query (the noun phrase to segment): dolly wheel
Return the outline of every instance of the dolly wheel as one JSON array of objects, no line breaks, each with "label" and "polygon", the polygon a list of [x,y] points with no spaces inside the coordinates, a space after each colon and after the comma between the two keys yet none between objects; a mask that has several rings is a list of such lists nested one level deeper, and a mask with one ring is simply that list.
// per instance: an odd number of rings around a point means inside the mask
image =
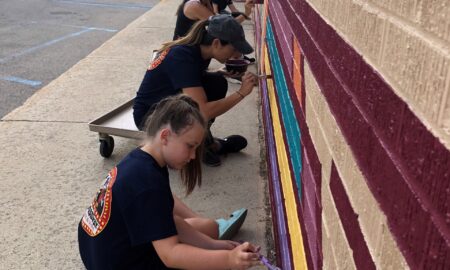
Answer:
[{"label": "dolly wheel", "polygon": [[106,158],[110,157],[113,151],[114,147],[114,141],[113,137],[109,136],[102,138],[100,138],[100,146],[99,151],[100,149],[100,155]]}]

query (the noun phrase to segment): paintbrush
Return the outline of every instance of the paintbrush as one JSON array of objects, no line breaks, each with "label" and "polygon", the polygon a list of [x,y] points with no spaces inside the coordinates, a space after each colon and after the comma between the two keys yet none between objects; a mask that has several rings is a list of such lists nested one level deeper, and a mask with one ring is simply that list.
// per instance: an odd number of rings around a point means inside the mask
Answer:
[{"label": "paintbrush", "polygon": [[282,269],[276,266],[272,265],[266,257],[262,255],[260,255],[260,260],[264,265],[265,266],[270,270],[280,270]]}]

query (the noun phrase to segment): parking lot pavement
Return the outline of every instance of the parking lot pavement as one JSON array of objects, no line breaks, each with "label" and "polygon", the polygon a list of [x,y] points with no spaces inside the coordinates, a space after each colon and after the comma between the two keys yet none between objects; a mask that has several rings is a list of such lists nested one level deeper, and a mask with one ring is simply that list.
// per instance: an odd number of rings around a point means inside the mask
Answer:
[{"label": "parking lot pavement", "polygon": [[15,0],[2,0],[0,6],[0,118],[22,104],[27,98],[59,76],[135,19],[153,7],[159,0],[116,1],[112,0],[107,1],[38,0],[19,1]]}]

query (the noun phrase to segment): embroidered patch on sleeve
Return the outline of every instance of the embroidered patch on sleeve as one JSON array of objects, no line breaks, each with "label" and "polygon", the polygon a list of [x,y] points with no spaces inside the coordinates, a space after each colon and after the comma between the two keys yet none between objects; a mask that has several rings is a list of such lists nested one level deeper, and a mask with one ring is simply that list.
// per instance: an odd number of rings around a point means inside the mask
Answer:
[{"label": "embroidered patch on sleeve", "polygon": [[171,49],[166,49],[166,50],[158,54],[156,58],[152,61],[148,69],[148,70],[152,70],[159,66],[165,58],[170,50]]},{"label": "embroidered patch on sleeve", "polygon": [[86,233],[93,237],[101,233],[106,226],[109,220],[111,212],[112,194],[112,188],[116,179],[117,173],[117,167],[116,167],[110,171],[103,184],[97,193],[91,205],[85,212],[82,218],[82,222],[81,223],[83,228]]}]

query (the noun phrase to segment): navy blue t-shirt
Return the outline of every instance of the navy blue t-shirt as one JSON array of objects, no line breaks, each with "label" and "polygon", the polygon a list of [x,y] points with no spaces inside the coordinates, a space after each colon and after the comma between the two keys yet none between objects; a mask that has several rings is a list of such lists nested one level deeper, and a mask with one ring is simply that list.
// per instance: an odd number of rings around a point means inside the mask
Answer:
[{"label": "navy blue t-shirt", "polygon": [[212,0],[212,1],[213,4],[217,4],[218,6],[218,8],[219,12],[224,10],[226,9],[228,5],[233,4],[232,0]]},{"label": "navy blue t-shirt", "polygon": [[138,91],[134,101],[133,112],[134,119],[137,127],[142,127],[143,122],[153,105],[157,103],[161,100],[169,96],[175,95],[181,92],[182,88],[202,86],[202,78],[211,60],[204,60],[201,54],[200,47],[196,46],[178,45],[160,53],[156,59],[152,61],[146,73]]},{"label": "navy blue t-shirt", "polygon": [[167,238],[177,234],[173,216],[174,201],[170,187],[167,167],[160,167],[151,155],[137,148],[126,157],[110,172],[105,181],[97,193],[91,205],[85,212],[79,224],[78,235],[80,254],[84,264],[88,270],[93,269],[168,269],[160,259],[151,242]]}]

